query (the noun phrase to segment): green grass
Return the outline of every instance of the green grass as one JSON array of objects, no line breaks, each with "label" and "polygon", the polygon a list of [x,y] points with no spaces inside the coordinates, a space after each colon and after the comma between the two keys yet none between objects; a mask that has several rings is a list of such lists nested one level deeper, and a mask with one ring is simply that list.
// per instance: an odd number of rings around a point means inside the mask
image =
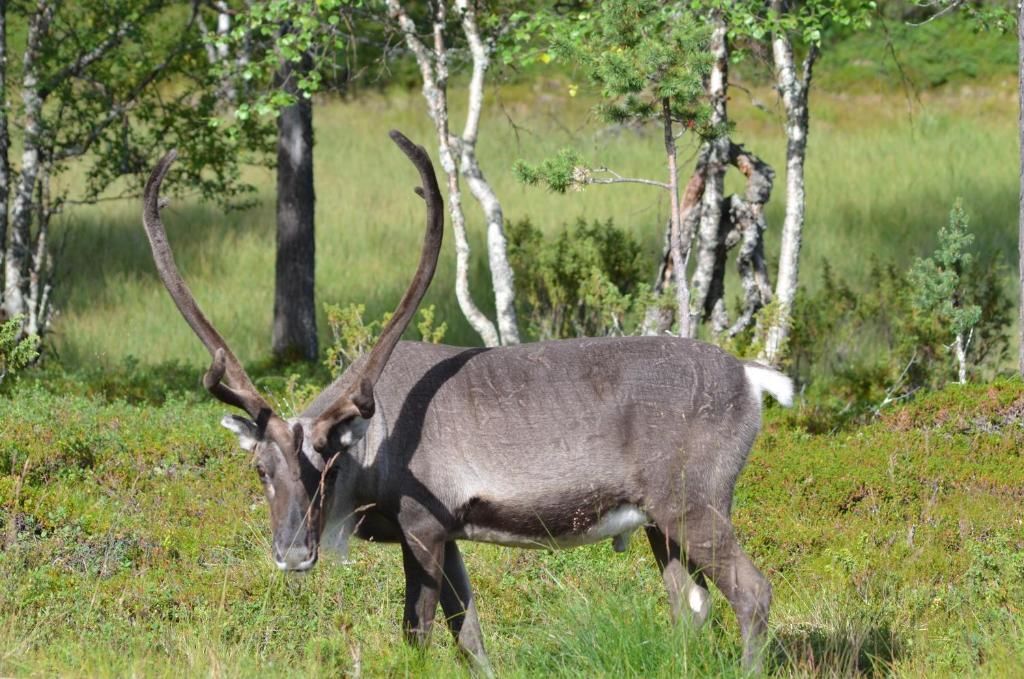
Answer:
[{"label": "green grass", "polygon": [[[929,252],[955,198],[962,195],[983,253],[1012,266],[1016,247],[1016,104],[1010,89],[991,87],[963,96],[952,90],[927,94],[909,104],[901,93],[845,95],[814,91],[807,172],[808,202],[802,280],[815,287],[822,261],[829,259],[838,273],[856,282],[867,274],[866,260],[873,256],[907,265],[913,257]],[[325,101],[316,107],[317,287],[319,303],[364,302],[372,316],[393,308],[415,264],[422,227],[422,205],[411,193],[416,174],[385,136],[395,126],[433,151],[435,144],[419,93],[394,93],[389,96],[369,95],[352,102]],[[634,186],[594,187],[561,197],[516,183],[510,168],[517,157],[535,161],[568,144],[625,175],[662,176],[659,132],[601,128],[589,113],[590,99],[569,96],[562,80],[541,78],[503,88],[484,118],[479,155],[511,221],[528,218],[545,230],[579,219],[609,219],[637,234],[646,249],[653,277],[668,203],[661,190]],[[116,365],[130,355],[145,364],[174,360],[196,365],[204,361],[202,349],[179,317],[155,277],[138,215],[140,206],[133,202],[72,209],[62,219],[59,238],[67,238],[60,258],[54,343],[66,366]],[[165,221],[182,269],[205,310],[245,362],[268,355],[272,304],[274,223],[271,173],[255,169],[251,176],[261,189],[262,205],[250,211],[224,214],[212,207],[178,202],[165,212]],[[735,137],[769,161],[777,170],[776,189],[768,210],[768,250],[774,263],[784,205],[784,143],[779,109],[770,91],[733,89],[731,111],[737,122]],[[449,239],[426,303],[437,304],[439,321],[449,322],[448,343],[473,344],[479,341],[459,312],[453,294],[454,253]],[[491,310],[481,214],[467,195],[471,242],[473,292],[480,307]],[[767,113],[750,105],[752,98],[769,105]],[[732,191],[740,188],[739,176],[730,176]],[[738,297],[734,279],[729,299]]]},{"label": "green grass", "polygon": [[[270,563],[266,506],[246,456],[217,424],[224,408],[172,379],[164,402],[112,400],[30,372],[0,399],[0,533],[18,537],[0,556],[0,676],[317,675],[362,672],[366,675],[465,676],[456,651],[441,628],[424,654],[399,642],[403,585],[399,549],[355,542],[349,565],[325,561],[306,577],[285,577]],[[798,426],[802,413],[772,410],[736,493],[735,522],[741,542],[775,586],[768,671],[773,675],[1006,676],[1024,660],[1024,527],[1024,467],[1022,463],[1024,392],[1017,380],[946,390],[889,412],[876,424],[828,435],[810,435]],[[645,540],[635,535],[627,554],[614,554],[608,544],[551,553],[466,544],[465,551],[491,659],[501,676],[738,676],[739,637],[733,614],[715,591],[711,623],[699,633],[669,625],[665,597]],[[13,490],[22,474],[25,482],[16,499]],[[158,385],[162,367],[148,378]]]},{"label": "green grass", "polygon": [[1016,38],[1013,32],[981,31],[956,17],[915,26],[891,19],[875,19],[875,30],[850,35],[826,47],[817,72],[830,90],[839,91],[852,89],[860,91],[902,89],[917,91],[943,86],[973,89],[978,84],[1015,80],[1018,65]]}]

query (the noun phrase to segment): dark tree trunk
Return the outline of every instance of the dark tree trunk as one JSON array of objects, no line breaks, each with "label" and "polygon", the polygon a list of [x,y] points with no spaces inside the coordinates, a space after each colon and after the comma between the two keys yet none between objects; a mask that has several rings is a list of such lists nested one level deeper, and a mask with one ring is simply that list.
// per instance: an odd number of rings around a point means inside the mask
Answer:
[{"label": "dark tree trunk", "polygon": [[[316,360],[318,353],[314,288],[315,274],[315,255],[312,102],[299,95],[296,103],[281,110],[278,122],[277,185],[277,242],[273,331],[273,352],[276,358]],[[297,95],[295,83],[297,75],[294,65],[287,63],[282,66],[280,76],[285,88]]]}]

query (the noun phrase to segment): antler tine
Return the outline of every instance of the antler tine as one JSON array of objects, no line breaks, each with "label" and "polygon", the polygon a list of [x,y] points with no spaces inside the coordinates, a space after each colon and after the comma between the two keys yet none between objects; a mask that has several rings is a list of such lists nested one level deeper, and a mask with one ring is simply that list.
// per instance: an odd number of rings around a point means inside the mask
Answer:
[{"label": "antler tine", "polygon": [[330,428],[352,414],[353,404],[363,418],[369,418],[375,410],[373,389],[402,334],[412,319],[434,275],[443,238],[443,202],[431,160],[424,148],[413,143],[399,131],[393,130],[388,134],[418,170],[423,185],[415,190],[426,202],[426,230],[418,266],[413,278],[392,316],[366,360],[359,376],[348,390],[318,417],[314,438],[314,446],[319,450],[323,448]]},{"label": "antler tine", "polygon": [[435,273],[443,235],[443,203],[431,160],[424,148],[413,143],[399,131],[393,130],[388,134],[418,170],[423,185],[417,193],[426,201],[426,231],[418,267],[413,279],[399,303],[393,315],[370,354],[363,368],[361,380],[369,383],[371,388],[375,384],[402,334],[412,319]]},{"label": "antler tine", "polygon": [[265,422],[272,410],[265,400],[261,397],[245,371],[224,340],[201,311],[177,267],[160,216],[160,210],[163,206],[159,195],[161,185],[177,155],[176,150],[171,150],[158,162],[145,185],[143,221],[159,276],[182,316],[202,342],[213,358],[211,366],[203,378],[204,386],[219,400],[243,410],[256,422]]}]

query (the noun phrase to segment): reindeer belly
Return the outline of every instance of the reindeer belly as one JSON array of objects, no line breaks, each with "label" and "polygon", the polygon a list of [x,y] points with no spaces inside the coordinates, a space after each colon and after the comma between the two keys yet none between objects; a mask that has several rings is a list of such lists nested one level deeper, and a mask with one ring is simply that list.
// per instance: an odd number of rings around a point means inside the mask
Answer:
[{"label": "reindeer belly", "polygon": [[616,538],[616,550],[621,551],[630,533],[651,520],[637,504],[625,502],[605,503],[581,503],[574,507],[570,503],[558,502],[548,506],[498,502],[481,498],[474,498],[461,508],[462,527],[457,536],[475,541],[522,547],[548,549],[566,548],[595,543],[608,538]]}]

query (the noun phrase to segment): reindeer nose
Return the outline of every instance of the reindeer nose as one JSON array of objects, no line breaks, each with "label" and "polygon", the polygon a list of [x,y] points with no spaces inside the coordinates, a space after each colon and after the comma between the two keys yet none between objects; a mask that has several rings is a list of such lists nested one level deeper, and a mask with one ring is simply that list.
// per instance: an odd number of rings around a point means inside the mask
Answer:
[{"label": "reindeer nose", "polygon": [[282,556],[275,547],[275,560],[279,569],[287,571],[304,571],[309,569],[316,563],[316,554],[305,547],[292,547],[285,550]]}]

